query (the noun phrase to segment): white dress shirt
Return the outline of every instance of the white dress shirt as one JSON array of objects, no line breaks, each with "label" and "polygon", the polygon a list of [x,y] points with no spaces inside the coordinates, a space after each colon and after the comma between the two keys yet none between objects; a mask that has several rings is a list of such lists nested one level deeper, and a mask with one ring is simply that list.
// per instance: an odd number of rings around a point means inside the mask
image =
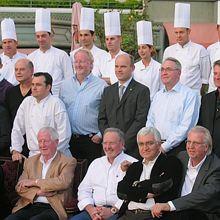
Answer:
[{"label": "white dress shirt", "polygon": [[178,83],[169,91],[166,90],[165,87],[155,94],[151,105],[149,111],[146,124],[147,127],[156,127],[159,131],[161,135],[162,140],[167,140],[162,144],[162,148],[167,152],[179,145],[186,137],[189,130],[196,125],[199,115],[199,111],[201,102],[198,93],[191,89],[185,86],[180,83]]},{"label": "white dress shirt", "polygon": [[[143,163],[143,170],[140,177],[140,181],[148,180],[150,179],[150,175],[153,167],[156,161],[160,154],[158,154],[158,155],[155,159],[151,161],[147,161],[143,160],[142,165]],[[143,210],[151,210],[151,209],[155,203],[155,202],[154,198],[151,198],[147,199],[146,203],[139,203],[132,201],[128,204],[128,210],[142,209]]]},{"label": "white dress shirt", "polygon": [[216,90],[216,87],[214,83],[213,76],[214,76],[213,71],[213,65],[215,61],[220,60],[220,43],[219,41],[211,45],[207,48],[207,50],[209,54],[211,65],[211,72],[209,80],[209,87],[208,92],[212,92],[212,91]]},{"label": "white dress shirt", "polygon": [[151,99],[152,100],[156,92],[160,90],[162,87],[162,83],[160,77],[160,70],[161,64],[151,58],[151,60],[148,66],[145,67],[145,66],[141,60],[136,63],[135,64],[135,69],[133,75],[135,80],[148,87],[150,91],[150,95]]},{"label": "white dress shirt", "polygon": [[96,159],[91,163],[85,176],[78,189],[78,201],[79,199],[78,206],[80,210],[84,210],[86,206],[90,204],[98,206],[108,205],[117,207],[119,209],[123,201],[118,198],[117,193],[117,188],[118,182],[122,180],[125,174],[121,169],[121,163],[126,160],[133,162],[137,161],[136,159],[122,152],[122,153],[117,156],[114,160],[112,164],[110,164],[106,156],[101,157]]},{"label": "white dress shirt", "polygon": [[39,49],[35,50],[35,51],[28,55],[28,59],[29,59],[33,62],[34,66],[34,72],[47,72],[52,76],[53,80],[52,91],[53,95],[57,96],[59,95],[59,91],[61,84],[64,79],[72,77],[73,74],[73,70],[70,58],[69,57],[66,52],[52,46],[47,51],[43,52]]},{"label": "white dress shirt", "polygon": [[179,43],[175,44],[166,48],[164,52],[163,59],[164,60],[169,57],[172,57],[177,59],[181,64],[182,68],[181,72],[180,81],[183,85],[186,85],[192,89],[196,89],[199,93],[202,85],[203,84],[208,84],[209,77],[211,68],[208,54],[207,50],[201,45],[189,41],[189,42],[182,47]]},{"label": "white dress shirt", "polygon": [[[93,44],[93,46],[90,51],[92,53],[94,61],[93,66],[92,73],[96,76],[101,77],[101,66],[103,62],[107,59],[108,53],[104,50],[101,49],[97,47]],[[70,51],[70,56],[72,64],[74,64],[74,56],[75,52],[79,50],[79,49],[83,49],[82,48],[81,46],[80,48],[76,49],[71,52]]]},{"label": "white dress shirt", "polygon": [[107,57],[105,61],[105,62],[102,63],[101,68],[101,73],[102,77],[110,78],[111,85],[112,84],[113,84],[118,81],[118,80],[115,74],[115,60],[117,57],[118,56],[122,54],[125,54],[125,52],[121,50],[116,54],[116,55],[113,59],[110,53],[107,53]]},{"label": "white dress shirt", "polygon": [[43,127],[52,127],[56,129],[59,135],[59,142],[58,149],[67,156],[71,156],[69,149],[69,143],[71,136],[71,130],[69,121],[67,113],[64,104],[59,98],[49,95],[38,103],[33,96],[26,97],[23,101],[18,109],[14,122],[12,131],[11,136],[11,151],[15,150],[21,153],[24,142],[23,134],[26,134],[27,144],[30,151],[29,156],[35,155],[39,153],[39,148],[37,138],[38,131]]},{"label": "white dress shirt", "polygon": [[1,70],[2,74],[3,74],[5,79],[9,82],[14,85],[18,85],[18,81],[16,80],[15,73],[15,65],[18,60],[23,58],[27,58],[27,55],[19,52],[18,52],[11,58],[9,57],[3,53],[0,56],[0,57],[2,61],[3,66]]}]

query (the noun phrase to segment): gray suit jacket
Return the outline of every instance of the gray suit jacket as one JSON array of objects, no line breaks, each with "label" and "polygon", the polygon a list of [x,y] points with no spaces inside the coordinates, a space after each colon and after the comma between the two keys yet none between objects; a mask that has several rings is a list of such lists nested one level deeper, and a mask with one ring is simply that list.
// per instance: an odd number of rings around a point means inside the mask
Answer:
[{"label": "gray suit jacket", "polygon": [[[212,154],[207,156],[197,176],[191,193],[185,196],[179,198],[172,201],[177,211],[180,211],[190,209],[195,209],[203,212],[207,214],[210,218],[208,219],[219,219],[219,217],[215,218],[214,216],[220,216],[220,159],[216,155]],[[182,184],[183,185],[188,164],[189,158],[187,152],[181,152],[179,155],[184,167],[184,172]]]}]

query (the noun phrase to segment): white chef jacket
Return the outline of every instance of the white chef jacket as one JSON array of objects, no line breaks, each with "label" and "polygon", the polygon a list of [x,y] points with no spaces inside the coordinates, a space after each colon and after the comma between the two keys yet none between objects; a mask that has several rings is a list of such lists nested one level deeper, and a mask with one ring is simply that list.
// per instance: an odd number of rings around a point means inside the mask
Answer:
[{"label": "white chef jacket", "polygon": [[[90,51],[92,53],[94,61],[93,65],[93,69],[92,70],[93,75],[100,77],[101,77],[101,64],[106,60],[108,53],[104,50],[101,49],[97,47],[93,44],[93,46]],[[76,49],[71,52],[70,51],[70,56],[72,64],[74,64],[74,55],[77,50],[78,52],[78,50],[83,48],[84,47],[79,47],[81,48]]]},{"label": "white chef jacket", "polygon": [[53,95],[58,96],[59,96],[59,91],[61,84],[64,79],[72,77],[73,73],[73,71],[71,61],[69,57],[65,51],[59,49],[52,46],[45,52],[43,52],[39,49],[35,50],[35,51],[28,55],[28,59],[29,59],[33,62],[34,66],[34,72],[47,72],[51,75],[53,79],[52,90]]},{"label": "white chef jacket", "polygon": [[177,83],[171,90],[167,91],[164,86],[160,91],[156,93],[151,104],[147,118],[146,127],[156,127],[159,131],[163,140],[167,140],[162,144],[162,148],[167,152],[171,150],[180,144],[186,137],[189,130],[197,124],[198,119],[199,115],[200,103],[200,97],[198,93],[191,89],[186,86],[182,85],[181,83]]},{"label": "white chef jacket", "polygon": [[112,164],[110,164],[106,156],[101,157],[96,159],[91,163],[85,176],[83,180],[80,184],[78,190],[78,206],[80,210],[84,210],[86,206],[90,204],[98,206],[108,205],[117,207],[119,209],[123,201],[118,198],[117,193],[117,188],[118,182],[122,180],[125,174],[121,169],[121,163],[126,160],[132,162],[136,162],[136,159],[122,152],[115,158]]},{"label": "white chef jacket", "polygon": [[21,153],[24,142],[23,134],[26,134],[27,144],[30,151],[29,156],[35,155],[39,153],[39,148],[37,138],[38,131],[43,127],[52,127],[56,129],[59,135],[59,140],[58,149],[67,156],[70,156],[71,154],[69,150],[69,143],[71,136],[71,132],[70,125],[67,113],[65,107],[63,103],[60,99],[50,94],[38,103],[33,96],[26,97],[23,101],[18,109],[14,122],[12,131],[11,136],[11,151],[15,150]]},{"label": "white chef jacket", "polygon": [[113,84],[118,81],[118,80],[115,74],[115,60],[117,57],[118,56],[122,54],[123,54],[127,53],[125,52],[121,50],[120,50],[117,55],[113,58],[112,58],[110,53],[108,51],[107,57],[105,61],[105,62],[102,63],[101,68],[101,73],[102,77],[106,77],[108,78],[109,76],[111,84]]},{"label": "white chef jacket", "polygon": [[209,87],[208,92],[212,92],[212,91],[216,90],[216,87],[214,83],[213,76],[214,78],[213,69],[213,65],[215,61],[220,60],[220,42],[217,42],[213,44],[208,47],[207,50],[209,54],[211,65],[211,72],[209,80]]},{"label": "white chef jacket", "polygon": [[5,79],[9,82],[14,85],[18,85],[19,82],[16,80],[15,73],[15,65],[18,60],[23,58],[27,58],[27,55],[19,52],[18,52],[11,58],[9,57],[3,53],[0,55],[2,62],[3,66],[1,70],[1,71],[3,74]]},{"label": "white chef jacket", "polygon": [[160,90],[162,87],[162,83],[160,77],[160,70],[161,64],[153,59],[151,57],[151,60],[148,66],[145,67],[145,66],[141,60],[135,63],[135,69],[133,73],[133,76],[135,80],[146,86],[150,89],[150,94],[151,100],[152,100],[156,92]]},{"label": "white chef jacket", "polygon": [[169,57],[171,57],[175,58],[181,63],[182,67],[181,75],[180,78],[180,82],[184,85],[186,85],[192,89],[194,89],[200,92],[200,91],[202,84],[208,84],[209,77],[210,73],[210,63],[208,53],[206,49],[201,45],[189,41],[189,42],[182,47],[179,43],[175,44],[166,48],[164,52],[163,59],[164,60]]}]

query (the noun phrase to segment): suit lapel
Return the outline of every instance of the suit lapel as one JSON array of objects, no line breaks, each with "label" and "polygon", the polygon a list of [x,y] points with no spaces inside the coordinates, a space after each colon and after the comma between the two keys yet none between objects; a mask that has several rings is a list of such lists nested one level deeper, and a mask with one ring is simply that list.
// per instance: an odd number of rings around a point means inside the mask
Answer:
[{"label": "suit lapel", "polygon": [[214,91],[213,93],[209,100],[209,108],[207,110],[208,113],[207,116],[209,119],[208,121],[210,122],[209,126],[209,130],[210,130],[212,134],[213,132],[213,124],[215,115],[216,103],[216,96]]}]

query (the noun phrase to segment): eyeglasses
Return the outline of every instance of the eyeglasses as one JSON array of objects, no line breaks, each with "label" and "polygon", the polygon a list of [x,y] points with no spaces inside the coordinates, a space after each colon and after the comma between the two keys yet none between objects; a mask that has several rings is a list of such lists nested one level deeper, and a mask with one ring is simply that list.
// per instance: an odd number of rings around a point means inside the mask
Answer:
[{"label": "eyeglasses", "polygon": [[186,140],[185,143],[190,146],[196,147],[206,144],[203,142],[198,142],[194,141]]},{"label": "eyeglasses", "polygon": [[164,71],[166,73],[170,73],[176,70],[179,70],[176,68],[174,69],[169,67],[167,68],[162,68],[164,67],[160,68],[159,72],[160,70],[160,73]]},{"label": "eyeglasses", "polygon": [[147,142],[138,142],[138,146],[140,147],[144,147],[145,146],[150,148],[154,146],[156,144],[161,142],[155,141],[149,141]]}]

